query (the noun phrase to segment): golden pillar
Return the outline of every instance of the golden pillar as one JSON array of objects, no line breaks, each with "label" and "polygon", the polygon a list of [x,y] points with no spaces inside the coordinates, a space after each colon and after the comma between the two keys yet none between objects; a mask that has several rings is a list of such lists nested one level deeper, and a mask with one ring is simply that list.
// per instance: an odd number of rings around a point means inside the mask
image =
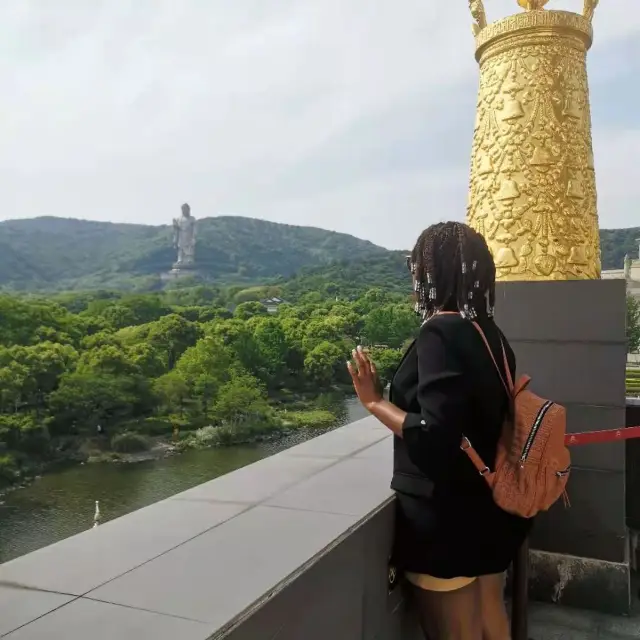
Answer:
[{"label": "golden pillar", "polygon": [[467,222],[485,237],[494,257],[498,280],[558,280],[599,278],[601,268],[596,189],[591,134],[591,121],[585,56],[592,43],[592,18],[598,0],[585,0],[583,15],[562,11],[543,10],[547,0],[517,0],[525,11],[490,24],[486,22],[482,0],[470,0],[476,44],[476,54],[481,74],[472,152],[470,187]]}]

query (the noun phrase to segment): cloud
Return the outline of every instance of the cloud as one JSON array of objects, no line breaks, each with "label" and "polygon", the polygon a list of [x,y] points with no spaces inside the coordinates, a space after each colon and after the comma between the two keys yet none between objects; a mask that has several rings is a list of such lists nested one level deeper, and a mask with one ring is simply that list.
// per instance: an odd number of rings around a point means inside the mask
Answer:
[{"label": "cloud", "polygon": [[[157,224],[169,221],[183,201],[189,200],[197,217],[231,213],[346,231],[391,247],[406,247],[423,227],[442,218],[463,218],[466,196],[469,152],[478,78],[467,6],[463,1],[405,0],[401,3],[333,0],[207,0],[58,0],[16,0],[0,4],[0,81],[4,89],[0,117],[1,218],[53,215]],[[602,223],[608,227],[635,224],[631,211],[639,193],[630,176],[639,141],[637,76],[640,71],[640,12],[632,12],[633,0],[600,3],[596,20],[596,40],[589,59]],[[485,0],[490,20],[515,11],[516,0]],[[581,10],[582,0],[553,0],[547,7]]]}]

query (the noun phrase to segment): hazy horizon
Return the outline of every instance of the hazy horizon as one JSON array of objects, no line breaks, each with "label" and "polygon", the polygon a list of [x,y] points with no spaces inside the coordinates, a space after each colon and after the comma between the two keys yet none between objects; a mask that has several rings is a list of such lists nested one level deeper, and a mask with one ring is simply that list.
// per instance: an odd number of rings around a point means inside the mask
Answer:
[{"label": "hazy horizon", "polygon": [[[463,219],[467,194],[468,168],[478,80],[468,3],[406,0],[401,7],[388,3],[286,0],[282,2],[213,0],[209,2],[161,0],[134,4],[120,0],[61,0],[53,6],[45,0],[0,5],[0,32],[5,53],[0,60],[0,79],[5,87],[1,131],[0,161],[3,171],[1,220],[48,216],[120,223],[167,225],[188,201],[197,219],[231,215],[343,232],[394,249],[410,246],[421,229],[441,219]],[[594,21],[595,43],[588,57],[601,228],[635,227],[640,185],[632,173],[640,147],[637,77],[640,70],[640,12],[631,0],[600,3]],[[518,11],[516,0],[486,0],[490,21]],[[546,8],[581,11],[583,0],[553,0]]]}]

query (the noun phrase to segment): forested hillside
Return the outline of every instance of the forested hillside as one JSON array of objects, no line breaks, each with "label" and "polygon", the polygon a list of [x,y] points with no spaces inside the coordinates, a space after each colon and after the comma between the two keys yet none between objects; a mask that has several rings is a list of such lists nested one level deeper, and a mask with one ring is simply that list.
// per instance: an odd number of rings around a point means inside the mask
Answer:
[{"label": "forested hillside", "polygon": [[[34,219],[0,222],[0,288],[31,291],[82,290],[101,288],[129,290],[153,290],[162,287],[160,275],[167,272],[175,259],[171,226],[152,226],[108,223],[47,217]],[[244,282],[261,282],[290,277],[304,267],[319,267],[336,261],[387,256],[388,251],[369,242],[347,235],[315,228],[280,224],[242,217],[218,217],[199,220],[196,254],[199,275],[206,281],[221,284]]]},{"label": "forested hillside", "polygon": [[[391,251],[352,236],[315,228],[287,225],[240,217],[217,217],[199,220],[196,253],[198,276],[203,282],[220,286],[232,284],[246,285],[289,281],[285,289],[292,295],[321,286],[339,285],[343,292],[353,291],[364,283],[396,290],[404,285],[404,252]],[[167,286],[160,277],[170,269],[175,258],[171,227],[109,223],[48,217],[0,222],[0,289],[12,291],[60,291],[108,289],[126,291],[155,291]],[[636,256],[638,251],[636,238],[640,237],[640,228],[601,230],[603,269],[621,268],[625,252]]]}]

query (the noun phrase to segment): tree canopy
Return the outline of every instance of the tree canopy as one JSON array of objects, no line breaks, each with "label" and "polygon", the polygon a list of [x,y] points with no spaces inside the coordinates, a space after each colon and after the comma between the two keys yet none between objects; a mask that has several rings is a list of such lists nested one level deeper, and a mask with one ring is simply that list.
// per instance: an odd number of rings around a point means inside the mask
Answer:
[{"label": "tree canopy", "polygon": [[131,436],[151,423],[168,435],[177,426],[185,430],[272,419],[274,407],[282,393],[313,394],[350,383],[345,363],[356,344],[370,345],[383,375],[389,375],[401,356],[401,348],[419,327],[407,297],[372,288],[353,300],[327,294],[314,297],[304,294],[295,303],[284,303],[272,314],[259,301],[246,299],[238,304],[231,302],[237,295],[201,287],[192,292],[136,295],[67,295],[50,299],[0,295],[0,478],[11,476],[33,460],[46,460],[74,442],[107,433],[116,450],[133,450],[141,443]]}]

